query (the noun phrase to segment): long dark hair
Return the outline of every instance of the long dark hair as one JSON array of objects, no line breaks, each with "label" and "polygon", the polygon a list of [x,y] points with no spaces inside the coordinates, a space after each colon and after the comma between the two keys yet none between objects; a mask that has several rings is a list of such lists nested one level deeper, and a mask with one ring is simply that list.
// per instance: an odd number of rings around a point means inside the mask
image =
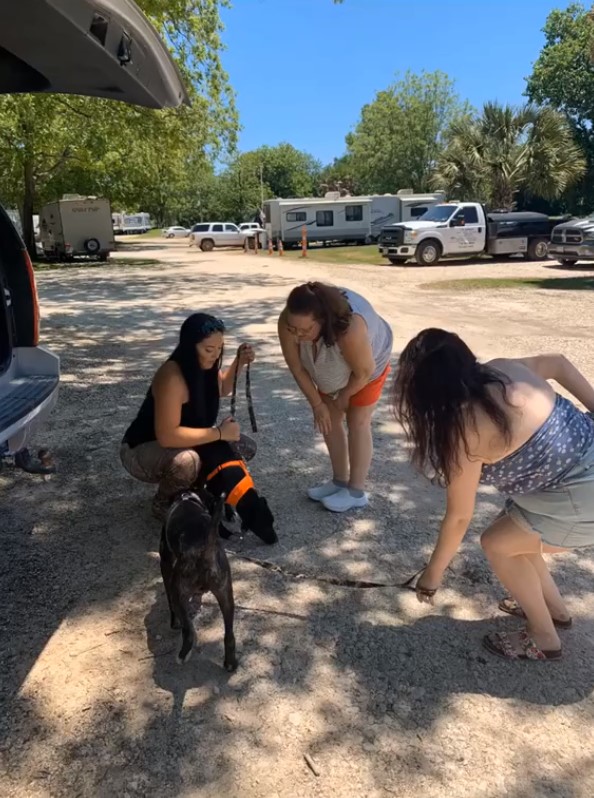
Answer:
[{"label": "long dark hair", "polygon": [[291,291],[287,300],[287,309],[291,314],[304,316],[312,315],[321,326],[321,336],[326,346],[333,346],[339,337],[346,332],[350,324],[353,313],[349,303],[343,291],[337,287],[318,282],[308,282],[297,287]]},{"label": "long dark hair", "polygon": [[177,363],[187,384],[190,397],[190,402],[198,416],[199,425],[204,428],[214,425],[218,416],[220,400],[218,379],[223,357],[223,352],[218,360],[211,368],[206,370],[201,368],[196,350],[196,345],[213,334],[225,332],[225,325],[221,320],[211,315],[203,313],[195,313],[187,318],[183,323],[180,332],[179,343],[169,359]]},{"label": "long dark hair", "polygon": [[408,440],[413,446],[412,462],[427,476],[434,477],[443,485],[447,485],[458,470],[461,444],[469,457],[467,431],[476,427],[476,411],[479,407],[493,422],[507,443],[510,439],[510,423],[507,415],[491,394],[489,386],[495,385],[501,389],[503,399],[507,401],[506,389],[509,381],[503,374],[479,363],[470,349],[456,334],[439,329],[430,328],[422,331],[407,344],[400,357],[392,393],[392,403],[396,418],[402,425]]}]

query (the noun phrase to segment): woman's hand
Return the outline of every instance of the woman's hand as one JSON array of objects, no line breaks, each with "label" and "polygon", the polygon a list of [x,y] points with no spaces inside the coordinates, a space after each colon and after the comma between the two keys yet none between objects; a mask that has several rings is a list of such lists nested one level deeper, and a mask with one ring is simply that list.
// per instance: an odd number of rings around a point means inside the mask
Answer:
[{"label": "woman's hand", "polygon": [[349,392],[345,388],[340,391],[334,400],[334,404],[337,409],[341,412],[346,413],[349,408],[351,396]]},{"label": "woman's hand", "polygon": [[237,354],[238,364],[242,367],[251,364],[255,359],[255,352],[253,347],[250,344],[244,343],[239,346]]},{"label": "woman's hand", "polygon": [[240,438],[240,425],[231,417],[227,417],[219,426],[220,436],[221,440],[232,442],[237,442]]},{"label": "woman's hand", "polygon": [[330,434],[332,426],[330,411],[325,402],[321,401],[312,408],[314,417],[314,425],[317,430],[325,436]]},{"label": "woman's hand", "polygon": [[434,596],[441,583],[443,574],[434,571],[430,564],[422,573],[417,582],[415,588],[417,600],[422,603],[434,604]]}]

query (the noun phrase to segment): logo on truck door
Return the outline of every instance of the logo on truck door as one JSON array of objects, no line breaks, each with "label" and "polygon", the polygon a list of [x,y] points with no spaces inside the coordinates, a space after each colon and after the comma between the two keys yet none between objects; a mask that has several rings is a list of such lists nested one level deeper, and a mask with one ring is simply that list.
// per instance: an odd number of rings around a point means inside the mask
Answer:
[{"label": "logo on truck door", "polygon": [[477,248],[480,244],[479,221],[477,209],[474,207],[464,207],[457,212],[452,219],[453,224],[451,230],[451,239],[455,247],[458,251],[473,250]]}]

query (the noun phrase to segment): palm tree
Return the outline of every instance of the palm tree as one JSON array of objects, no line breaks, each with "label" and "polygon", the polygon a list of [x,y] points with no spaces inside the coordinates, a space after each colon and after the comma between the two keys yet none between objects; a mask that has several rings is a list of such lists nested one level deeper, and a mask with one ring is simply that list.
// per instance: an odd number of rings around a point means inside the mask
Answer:
[{"label": "palm tree", "polygon": [[546,199],[555,199],[584,174],[586,167],[585,159],[581,150],[574,140],[571,130],[564,116],[552,108],[527,105],[518,109],[493,103],[486,103],[480,116],[466,116],[454,122],[448,133],[446,146],[438,161],[432,180],[435,188],[443,189],[460,200],[487,200],[492,207],[513,209],[516,193],[522,189],[533,195]]}]

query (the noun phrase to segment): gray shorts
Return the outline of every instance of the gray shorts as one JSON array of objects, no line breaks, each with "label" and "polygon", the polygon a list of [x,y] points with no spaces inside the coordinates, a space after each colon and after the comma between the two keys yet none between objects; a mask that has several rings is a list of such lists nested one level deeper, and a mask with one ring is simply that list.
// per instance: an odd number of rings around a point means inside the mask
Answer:
[{"label": "gray shorts", "polygon": [[565,548],[577,548],[594,546],[594,444],[580,462],[565,477],[561,483],[549,489],[523,495],[514,495],[507,500],[504,512],[520,526],[538,533],[545,544]]}]

